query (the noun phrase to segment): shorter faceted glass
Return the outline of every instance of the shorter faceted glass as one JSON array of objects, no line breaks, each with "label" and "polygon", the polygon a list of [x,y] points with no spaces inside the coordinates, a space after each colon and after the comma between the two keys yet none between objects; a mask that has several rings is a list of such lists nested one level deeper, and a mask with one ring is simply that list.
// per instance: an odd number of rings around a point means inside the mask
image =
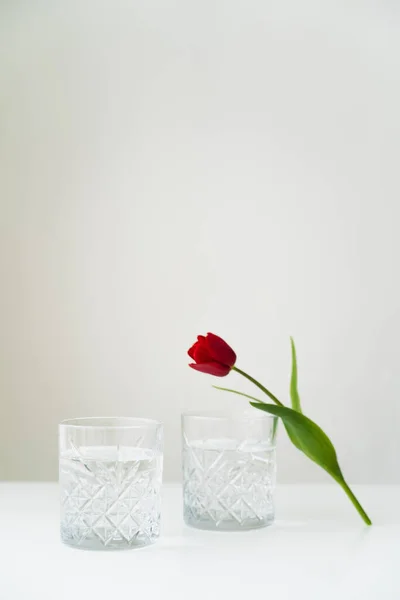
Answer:
[{"label": "shorter faceted glass", "polygon": [[234,531],[252,529],[267,526],[274,521],[274,495],[276,476],[276,452],[275,448],[277,421],[276,417],[254,410],[236,415],[209,413],[187,413],[182,415],[183,473],[183,491],[184,519],[187,525],[202,529]]},{"label": "shorter faceted glass", "polygon": [[160,491],[162,479],[163,449],[163,429],[161,423],[148,419],[126,418],[99,418],[68,419],[59,425],[59,474],[61,501],[61,538],[64,543],[75,547],[98,550],[125,549],[147,545],[156,541],[159,536],[160,522]]}]

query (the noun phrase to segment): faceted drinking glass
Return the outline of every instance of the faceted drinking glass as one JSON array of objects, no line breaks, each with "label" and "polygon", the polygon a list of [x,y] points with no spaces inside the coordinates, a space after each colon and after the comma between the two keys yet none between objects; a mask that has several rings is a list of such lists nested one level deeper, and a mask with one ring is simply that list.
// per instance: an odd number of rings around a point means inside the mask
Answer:
[{"label": "faceted drinking glass", "polygon": [[277,418],[255,410],[236,415],[205,413],[188,413],[182,415],[183,473],[183,489],[184,519],[187,524],[196,528],[232,531],[251,529],[267,526],[274,521],[274,494],[276,475],[276,454],[275,447]]},{"label": "faceted drinking glass", "polygon": [[61,499],[61,538],[64,543],[75,547],[100,550],[109,549],[125,549],[147,545],[156,541],[159,536],[160,520],[160,490],[162,479],[163,449],[163,429],[161,423],[149,419],[129,418],[81,418],[64,421],[59,425],[59,475]]}]

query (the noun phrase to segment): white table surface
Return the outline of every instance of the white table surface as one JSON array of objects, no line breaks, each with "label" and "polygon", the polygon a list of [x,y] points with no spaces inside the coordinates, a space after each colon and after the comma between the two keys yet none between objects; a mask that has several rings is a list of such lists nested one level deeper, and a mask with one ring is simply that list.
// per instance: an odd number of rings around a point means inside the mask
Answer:
[{"label": "white table surface", "polygon": [[279,485],[277,492],[277,521],[272,527],[248,532],[229,533],[201,531],[185,527],[181,515],[181,490],[179,485],[165,485],[163,492],[163,513],[162,536],[157,544],[147,548],[115,552],[94,552],[74,549],[63,545],[59,542],[58,484],[40,483],[1,483],[0,488],[0,600],[74,600],[192,598],[248,599],[252,593],[263,599],[324,600],[376,600],[400,600],[400,486],[353,486],[375,524],[369,528],[364,525],[340,489],[334,485]]}]

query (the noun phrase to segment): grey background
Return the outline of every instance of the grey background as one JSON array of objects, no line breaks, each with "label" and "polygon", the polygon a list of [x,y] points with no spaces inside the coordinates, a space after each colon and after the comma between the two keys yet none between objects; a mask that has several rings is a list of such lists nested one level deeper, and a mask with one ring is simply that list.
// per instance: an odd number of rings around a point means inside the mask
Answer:
[{"label": "grey background", "polygon": [[[57,422],[66,417],[96,415],[134,415],[163,419],[166,431],[166,479],[180,478],[179,414],[183,409],[241,407],[244,402],[211,389],[212,379],[187,369],[186,351],[198,333],[210,330],[225,337],[239,353],[238,365],[263,381],[286,403],[290,362],[289,334],[294,336],[298,346],[300,390],[305,411],[328,431],[334,441],[349,482],[400,482],[399,335],[399,185],[400,71],[399,13],[396,3],[376,1],[154,0],[71,2],[0,2],[0,235],[1,284],[0,315],[0,477],[4,479],[55,479],[57,475]],[[281,481],[322,481],[327,476],[293,449],[281,431],[279,443],[279,477]],[[232,374],[224,383],[250,392],[251,387]]]}]

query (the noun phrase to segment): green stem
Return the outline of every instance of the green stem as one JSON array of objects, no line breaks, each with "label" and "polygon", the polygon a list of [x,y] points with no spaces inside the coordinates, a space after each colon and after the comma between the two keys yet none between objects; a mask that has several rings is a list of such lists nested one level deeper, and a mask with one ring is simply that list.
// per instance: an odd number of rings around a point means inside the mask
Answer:
[{"label": "green stem", "polygon": [[372,525],[372,522],[364,510],[354,494],[344,479],[340,480],[335,478],[337,482],[342,488],[354,506],[363,520],[367,525]]},{"label": "green stem", "polygon": [[246,378],[254,384],[279,406],[284,406],[271,392],[260,383],[252,377],[242,370],[235,366],[233,366],[232,369]]}]

